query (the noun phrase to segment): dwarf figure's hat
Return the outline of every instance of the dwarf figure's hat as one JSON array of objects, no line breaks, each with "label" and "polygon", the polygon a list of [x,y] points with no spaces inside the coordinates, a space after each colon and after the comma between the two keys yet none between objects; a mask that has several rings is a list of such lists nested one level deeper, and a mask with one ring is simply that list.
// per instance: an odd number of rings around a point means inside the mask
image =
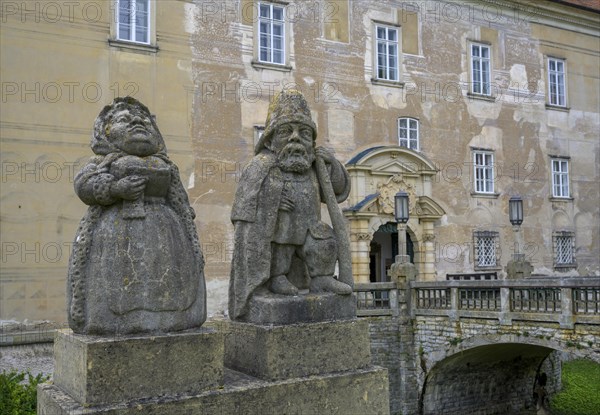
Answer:
[{"label": "dwarf figure's hat", "polygon": [[273,133],[277,127],[283,124],[293,122],[301,123],[311,127],[313,131],[313,143],[315,142],[317,134],[315,123],[312,120],[310,111],[306,100],[301,92],[297,90],[283,90],[275,96],[270,104],[263,134],[255,147],[255,155],[265,148],[265,143],[269,142]]}]

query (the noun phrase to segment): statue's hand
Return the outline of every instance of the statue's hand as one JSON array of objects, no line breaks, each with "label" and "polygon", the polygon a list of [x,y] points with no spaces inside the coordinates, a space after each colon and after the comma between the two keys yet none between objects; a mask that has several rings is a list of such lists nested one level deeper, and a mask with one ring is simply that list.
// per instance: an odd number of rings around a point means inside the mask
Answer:
[{"label": "statue's hand", "polygon": [[293,211],[295,207],[295,205],[293,201],[284,189],[280,202],[279,209],[279,210],[286,211]]},{"label": "statue's hand", "polygon": [[144,191],[147,178],[145,177],[133,175],[134,176],[128,176],[121,179],[112,185],[111,190],[112,195],[119,198],[127,200],[134,200],[138,199],[142,195]]},{"label": "statue's hand", "polygon": [[335,160],[334,154],[332,150],[322,147],[317,147],[315,150],[315,155],[323,160],[326,164],[330,164],[334,162]]}]

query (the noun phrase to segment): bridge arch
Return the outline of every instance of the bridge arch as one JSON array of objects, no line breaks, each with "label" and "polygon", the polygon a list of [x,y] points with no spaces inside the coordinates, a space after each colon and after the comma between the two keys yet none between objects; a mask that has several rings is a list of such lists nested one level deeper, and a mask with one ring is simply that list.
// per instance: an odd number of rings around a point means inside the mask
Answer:
[{"label": "bridge arch", "polygon": [[[539,380],[544,376],[543,386],[546,386],[546,378],[551,378],[551,388],[556,387],[561,369],[555,369],[553,361],[546,363],[547,369],[540,369],[552,352],[565,350],[565,343],[556,339],[512,334],[473,336],[443,349],[432,352],[422,357],[421,366],[425,372],[419,394],[419,413],[424,415],[443,414],[463,414],[479,408],[485,403],[486,413],[492,414],[517,413],[536,410],[536,393],[539,393]],[[590,351],[575,349],[568,352],[579,357],[598,361],[599,357]]]},{"label": "bridge arch", "polygon": [[[457,343],[446,348],[436,350],[428,354],[424,366],[428,374],[436,365],[453,356],[462,354],[476,348],[500,344],[510,345],[533,346],[545,348],[550,351],[566,351],[565,341],[554,338],[541,338],[536,336],[512,334],[491,334],[489,335],[480,335],[467,338]],[[578,357],[591,360],[600,363],[600,353],[594,353],[593,349],[587,348],[583,349],[569,348],[568,352]]]}]

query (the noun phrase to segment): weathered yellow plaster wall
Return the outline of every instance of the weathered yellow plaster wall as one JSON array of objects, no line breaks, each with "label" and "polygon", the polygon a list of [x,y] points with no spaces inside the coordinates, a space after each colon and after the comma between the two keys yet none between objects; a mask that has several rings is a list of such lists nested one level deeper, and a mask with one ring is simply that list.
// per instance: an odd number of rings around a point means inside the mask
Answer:
[{"label": "weathered yellow plaster wall", "polygon": [[156,116],[171,158],[179,165],[183,181],[186,185],[193,170],[190,135],[192,122],[193,88],[190,41],[194,28],[187,20],[192,1],[154,1],[158,52],[109,45],[113,7],[110,1],[52,2],[2,2],[0,48],[2,71],[2,96],[0,122],[2,175],[1,179],[0,220],[2,249],[0,267],[0,320],[35,320],[66,321],[65,281],[71,244],[78,224],[86,208],[73,191],[73,177],[93,154],[89,146],[94,120],[100,110],[116,96],[131,95],[145,103]]},{"label": "weathered yellow plaster wall", "polygon": [[[421,262],[429,258],[422,271],[442,280],[447,273],[473,272],[473,230],[498,230],[501,250],[499,275],[512,255],[515,236],[508,222],[508,199],[515,193],[524,198],[525,220],[522,227],[525,253],[539,275],[557,273],[553,266],[552,231],[572,229],[575,233],[577,266],[570,274],[589,275],[600,274],[599,151],[599,44],[598,15],[547,1],[532,3],[514,0],[507,7],[490,0],[463,3],[440,1],[406,2],[355,0],[277,3],[295,9],[295,18],[287,23],[286,66],[278,68],[254,64],[257,55],[256,2],[251,0],[196,1],[163,0],[154,2],[158,52],[111,46],[110,2],[83,1],[73,20],[23,19],[19,11],[3,12],[0,45],[3,92],[0,130],[2,147],[0,319],[64,321],[64,285],[70,244],[85,207],[73,193],[72,176],[91,154],[88,141],[95,116],[116,95],[133,94],[154,111],[171,156],[178,164],[188,188],[205,257],[210,314],[225,311],[232,245],[231,204],[243,166],[252,157],[256,136],[255,126],[263,126],[270,97],[285,86],[304,90],[318,127],[318,144],[332,148],[340,160],[347,161],[362,150],[378,145],[397,145],[397,118],[410,116],[420,121],[420,152],[440,169],[428,185],[433,200],[447,213],[434,223],[409,222]],[[399,85],[383,85],[371,82],[374,75],[374,21],[399,27],[402,48]],[[493,100],[483,100],[468,95],[470,41],[488,42],[492,48]],[[546,108],[546,59],[548,55],[567,59],[568,112]],[[497,197],[473,196],[472,147],[495,151]],[[550,155],[569,156],[572,200],[550,200]],[[360,222],[361,235],[352,235],[353,257],[367,268],[368,222]],[[83,16],[81,9],[101,5],[101,17]],[[61,94],[57,99],[54,84],[58,84]],[[368,183],[354,198],[370,189]]]}]

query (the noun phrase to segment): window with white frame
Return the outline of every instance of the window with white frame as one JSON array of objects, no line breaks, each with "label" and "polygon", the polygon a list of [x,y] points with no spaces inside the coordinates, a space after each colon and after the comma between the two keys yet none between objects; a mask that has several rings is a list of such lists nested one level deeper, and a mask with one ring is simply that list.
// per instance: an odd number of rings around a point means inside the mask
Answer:
[{"label": "window with white frame", "polygon": [[552,169],[552,193],[553,197],[567,198],[570,197],[569,186],[569,173],[568,160],[564,159],[551,159]]},{"label": "window with white frame", "polygon": [[491,69],[490,48],[488,45],[478,44],[471,44],[471,84],[472,88],[471,92],[475,94],[487,95],[491,95],[490,74]]},{"label": "window with white frame", "polygon": [[574,253],[575,249],[575,241],[574,232],[564,231],[553,232],[554,261],[556,267],[568,267],[575,266],[575,257]]},{"label": "window with white frame", "polygon": [[399,35],[398,28],[378,25],[375,26],[376,38],[376,78],[382,80],[395,81],[399,81]]},{"label": "window with white frame", "polygon": [[398,118],[398,132],[399,146],[409,148],[415,150],[419,150],[419,123],[417,119],[410,118],[404,117]]},{"label": "window with white frame", "polygon": [[498,232],[488,231],[476,231],[474,234],[474,255],[476,268],[496,267],[498,263],[498,252],[499,236]]},{"label": "window with white frame", "polygon": [[487,151],[473,151],[473,163],[474,169],[473,173],[475,188],[474,186],[475,193],[487,193],[494,194],[494,156],[493,152]]},{"label": "window with white frame", "polygon": [[264,3],[259,3],[258,35],[259,39],[258,56],[260,62],[285,65],[285,30],[284,7],[272,4]]},{"label": "window with white frame", "polygon": [[122,40],[146,44],[150,44],[150,0],[116,0],[117,20],[116,36],[118,40]]},{"label": "window with white frame", "polygon": [[566,106],[565,81],[565,60],[553,58],[548,58],[548,94],[549,104],[552,105],[564,107]]}]

